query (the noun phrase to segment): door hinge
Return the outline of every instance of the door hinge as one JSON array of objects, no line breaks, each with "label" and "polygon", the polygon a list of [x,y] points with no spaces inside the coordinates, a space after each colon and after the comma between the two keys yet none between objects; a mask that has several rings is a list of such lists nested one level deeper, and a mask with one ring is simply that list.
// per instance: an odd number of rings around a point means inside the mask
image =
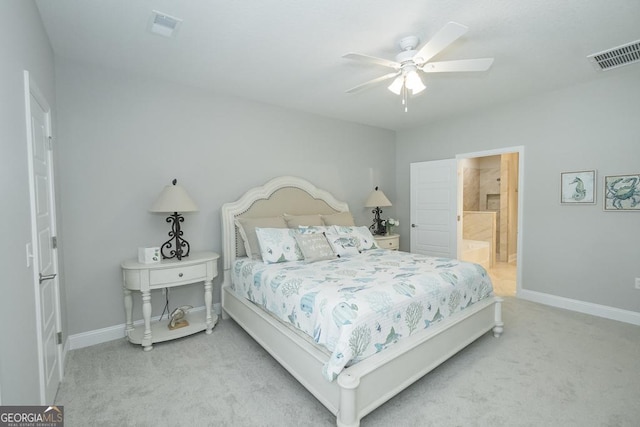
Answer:
[{"label": "door hinge", "polygon": [[57,332],[57,344],[60,345],[62,344],[62,332]]},{"label": "door hinge", "polygon": [[52,151],[53,147],[52,149],[53,138],[54,139],[52,136],[49,136],[48,139],[48,150],[51,151]]},{"label": "door hinge", "polygon": [[57,249],[57,236],[52,236],[52,247],[53,249]]}]

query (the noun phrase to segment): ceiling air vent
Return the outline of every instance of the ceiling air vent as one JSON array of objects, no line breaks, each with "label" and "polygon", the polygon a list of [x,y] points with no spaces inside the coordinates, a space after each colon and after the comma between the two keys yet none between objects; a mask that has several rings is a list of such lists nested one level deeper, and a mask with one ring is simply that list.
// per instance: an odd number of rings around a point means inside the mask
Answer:
[{"label": "ceiling air vent", "polygon": [[173,37],[176,33],[180,26],[182,22],[182,20],[163,13],[154,10],[148,25],[148,30],[153,33],[167,37]]},{"label": "ceiling air vent", "polygon": [[615,68],[637,62],[640,62],[640,40],[587,56],[597,70],[603,71]]}]

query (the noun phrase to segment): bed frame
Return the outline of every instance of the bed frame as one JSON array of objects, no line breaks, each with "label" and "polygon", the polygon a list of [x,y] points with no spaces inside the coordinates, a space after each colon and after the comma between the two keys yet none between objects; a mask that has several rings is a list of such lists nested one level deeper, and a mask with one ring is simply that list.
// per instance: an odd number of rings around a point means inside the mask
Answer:
[{"label": "bed frame", "polygon": [[298,215],[319,213],[326,214],[348,211],[348,205],[303,179],[289,176],[274,178],[262,186],[248,190],[238,201],[222,205],[222,218],[224,279],[221,291],[223,318],[231,317],[266,350],[327,408],[337,417],[337,425],[344,427],[360,426],[359,420],[491,329],[497,338],[502,332],[501,298],[491,297],[476,303],[451,317],[400,341],[387,349],[343,370],[335,381],[329,382],[322,376],[322,368],[328,357],[327,352],[310,344],[309,340],[292,331],[289,327],[247,300],[236,297],[230,287],[232,265],[237,256],[244,256],[245,251],[234,220],[239,217],[265,217],[285,214]]}]

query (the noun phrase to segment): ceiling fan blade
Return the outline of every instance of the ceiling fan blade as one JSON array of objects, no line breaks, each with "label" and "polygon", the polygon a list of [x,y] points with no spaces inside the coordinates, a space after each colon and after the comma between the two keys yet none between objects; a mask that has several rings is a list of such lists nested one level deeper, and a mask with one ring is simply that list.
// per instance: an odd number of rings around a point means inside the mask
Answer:
[{"label": "ceiling fan blade", "polygon": [[468,31],[468,27],[454,22],[449,22],[428,41],[414,56],[414,60],[418,65],[426,62],[444,49]]},{"label": "ceiling fan blade", "polygon": [[401,64],[395,61],[385,59],[357,53],[350,52],[342,56],[345,58],[357,60],[372,63],[379,65],[396,69],[400,68]]},{"label": "ceiling fan blade", "polygon": [[429,62],[420,67],[421,71],[426,73],[445,72],[464,72],[485,71],[490,68],[494,60],[493,58],[483,58],[479,59],[455,60],[450,61],[434,62]]},{"label": "ceiling fan blade", "polygon": [[393,78],[399,75],[400,71],[396,72],[390,73],[374,79],[354,87],[346,91],[346,93],[354,93],[362,90],[386,80]]}]

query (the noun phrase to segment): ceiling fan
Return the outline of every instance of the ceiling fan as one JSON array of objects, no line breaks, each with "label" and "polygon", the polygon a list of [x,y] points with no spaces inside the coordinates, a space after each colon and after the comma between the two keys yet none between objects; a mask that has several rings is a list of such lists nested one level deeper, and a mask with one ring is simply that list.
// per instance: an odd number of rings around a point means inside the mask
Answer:
[{"label": "ceiling fan", "polygon": [[354,87],[345,92],[354,93],[387,80],[395,78],[388,89],[398,95],[402,95],[402,103],[406,112],[408,111],[407,100],[409,93],[415,95],[423,91],[426,87],[419,76],[418,71],[426,73],[447,72],[466,72],[485,71],[489,69],[493,62],[494,58],[488,58],[430,62],[431,59],[468,31],[468,27],[454,22],[449,22],[439,31],[423,46],[418,50],[416,50],[420,41],[415,35],[402,38],[399,43],[402,50],[396,57],[395,61],[385,59],[357,53],[347,53],[342,57],[385,66],[395,70],[392,72]]}]

